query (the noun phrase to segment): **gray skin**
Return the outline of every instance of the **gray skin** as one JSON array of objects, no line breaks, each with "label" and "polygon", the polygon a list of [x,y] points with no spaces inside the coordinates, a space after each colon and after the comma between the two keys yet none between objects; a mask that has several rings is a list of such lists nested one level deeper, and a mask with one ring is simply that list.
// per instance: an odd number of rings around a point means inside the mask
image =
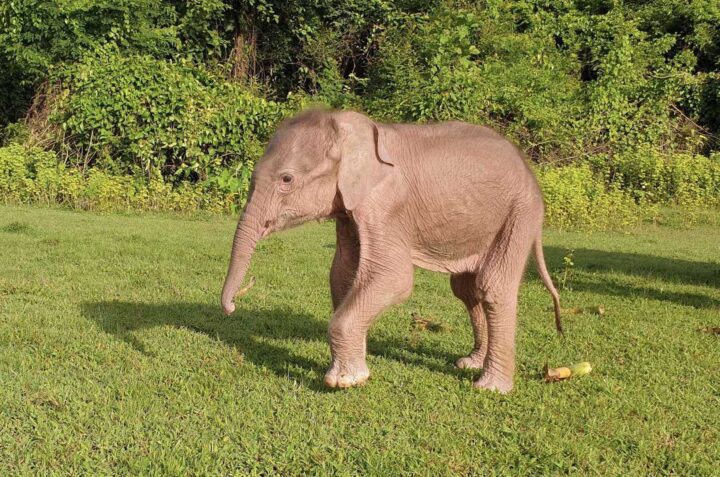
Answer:
[{"label": "gray skin", "polygon": [[541,239],[544,205],[537,182],[514,145],[490,129],[458,122],[423,125],[379,124],[353,111],[333,112],[316,110],[303,113],[281,125],[253,172],[250,197],[235,234],[231,258],[221,300],[226,315],[235,311],[234,298],[242,283],[257,242],[268,234],[316,219],[335,219],[337,235],[336,250],[330,273],[331,296],[334,310],[328,331],[332,361],[324,379],[326,386],[344,388],[364,383],[370,375],[366,362],[366,337],[369,327],[384,310],[409,298],[413,286],[413,266],[450,274],[452,292],[466,305],[474,333],[474,346],[469,355],[455,362],[459,368],[485,368],[474,386],[506,393],[513,388],[518,291],[527,259],[533,249],[541,279],[552,295],[558,332],[562,332],[559,319],[559,298],[545,267]]}]

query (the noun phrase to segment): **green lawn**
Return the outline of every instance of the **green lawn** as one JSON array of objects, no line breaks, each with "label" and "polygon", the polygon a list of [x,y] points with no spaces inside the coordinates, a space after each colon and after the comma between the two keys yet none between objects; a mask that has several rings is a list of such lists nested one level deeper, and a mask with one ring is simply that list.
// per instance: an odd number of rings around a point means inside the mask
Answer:
[{"label": "green lawn", "polygon": [[[514,391],[506,396],[475,390],[471,384],[479,373],[454,370],[452,362],[471,348],[471,332],[462,304],[451,295],[447,277],[418,270],[413,298],[387,312],[371,330],[368,346],[372,377],[366,386],[345,391],[325,391],[321,382],[329,357],[325,327],[331,313],[327,277],[334,246],[333,224],[309,225],[262,241],[250,270],[258,282],[231,317],[221,315],[219,298],[235,222],[229,218],[195,220],[163,216],[100,215],[47,209],[0,207],[0,475],[46,474],[69,475],[345,474],[384,475],[594,474],[599,475],[718,475],[720,452],[720,337],[700,330],[708,326],[720,326],[720,228],[683,229],[647,227],[627,233],[546,232],[546,256],[556,281],[563,272],[563,255],[575,248],[574,265],[562,291],[564,308],[605,305],[606,315],[572,314],[565,315],[566,339],[555,336],[549,297],[531,269],[521,292],[518,370]],[[541,368],[546,361],[555,366],[590,360],[594,367],[591,375],[552,385],[541,382]],[[410,332],[411,311],[450,325],[447,333]]]}]

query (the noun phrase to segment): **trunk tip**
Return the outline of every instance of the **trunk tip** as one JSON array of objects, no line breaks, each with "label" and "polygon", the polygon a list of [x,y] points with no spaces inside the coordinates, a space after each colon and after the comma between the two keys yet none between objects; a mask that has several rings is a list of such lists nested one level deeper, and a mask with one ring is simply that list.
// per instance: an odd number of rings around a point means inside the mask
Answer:
[{"label": "trunk tip", "polygon": [[251,288],[255,285],[256,281],[255,277],[253,275],[249,281],[248,285],[247,285],[238,291],[234,293],[230,294],[227,289],[227,285],[224,287],[222,296],[221,297],[221,302],[223,310],[226,315],[230,315],[235,311],[235,307],[234,300],[242,297],[248,293]]},{"label": "trunk tip", "polygon": [[226,316],[232,314],[235,310],[235,306],[234,302],[230,301],[229,303],[223,303],[222,305],[223,311]]}]

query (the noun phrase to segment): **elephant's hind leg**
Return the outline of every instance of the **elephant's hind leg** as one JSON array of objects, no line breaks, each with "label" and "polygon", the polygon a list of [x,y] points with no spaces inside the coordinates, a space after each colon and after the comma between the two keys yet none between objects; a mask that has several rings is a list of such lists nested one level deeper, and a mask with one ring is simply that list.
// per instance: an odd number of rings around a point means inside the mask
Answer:
[{"label": "elephant's hind leg", "polygon": [[486,318],[482,303],[482,293],[478,287],[477,280],[477,275],[473,273],[452,274],[450,281],[452,290],[455,296],[463,302],[468,312],[473,330],[474,340],[474,345],[472,350],[467,356],[459,358],[456,362],[457,368],[466,368],[475,369],[483,367],[485,358],[487,351],[487,325]]},{"label": "elephant's hind leg", "polygon": [[507,295],[500,299],[484,303],[488,326],[488,349],[483,367],[485,373],[474,383],[475,387],[506,393],[512,391],[515,366],[515,344],[517,301],[517,296]]},{"label": "elephant's hind leg", "polygon": [[474,383],[476,387],[507,393],[512,390],[515,367],[518,292],[525,266],[533,240],[533,235],[528,231],[536,229],[530,219],[520,217],[510,221],[497,237],[483,266],[478,274],[479,288],[484,291],[483,306],[486,315],[488,335],[488,347],[483,368],[484,375]]}]

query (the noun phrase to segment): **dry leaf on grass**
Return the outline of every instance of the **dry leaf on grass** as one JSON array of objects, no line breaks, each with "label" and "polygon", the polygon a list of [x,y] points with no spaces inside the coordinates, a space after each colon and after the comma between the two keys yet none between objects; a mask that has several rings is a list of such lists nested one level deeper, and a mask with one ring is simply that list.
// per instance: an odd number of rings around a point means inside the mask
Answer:
[{"label": "dry leaf on grass", "polygon": [[[604,305],[597,305],[599,306],[583,307],[561,308],[561,314],[571,315],[592,314],[602,316],[605,314],[606,310]],[[547,311],[553,311],[552,307],[548,308],[547,307]]]},{"label": "dry leaf on grass", "polygon": [[411,324],[414,329],[421,330],[425,330],[433,332],[447,332],[451,330],[450,326],[444,323],[437,322],[427,318],[422,317],[418,312],[412,312],[411,315],[412,320]]},{"label": "dry leaf on grass", "polygon": [[240,298],[247,294],[251,288],[255,285],[256,281],[255,277],[253,275],[250,279],[248,284],[237,292],[235,298]]}]

